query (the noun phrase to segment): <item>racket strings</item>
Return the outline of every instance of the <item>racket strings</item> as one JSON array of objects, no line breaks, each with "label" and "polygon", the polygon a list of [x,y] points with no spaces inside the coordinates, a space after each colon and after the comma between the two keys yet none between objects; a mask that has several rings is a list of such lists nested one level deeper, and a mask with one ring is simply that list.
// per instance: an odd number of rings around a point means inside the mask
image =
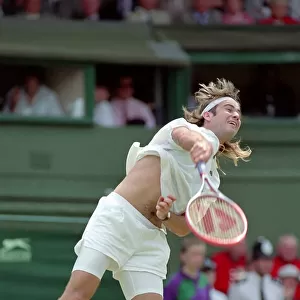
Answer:
[{"label": "racket strings", "polygon": [[221,241],[233,239],[239,235],[243,232],[245,228],[245,224],[236,210],[226,201],[219,198],[215,196],[205,195],[207,196],[201,196],[194,200],[193,205],[190,206],[190,215],[193,223],[198,233],[205,237],[213,238]]}]

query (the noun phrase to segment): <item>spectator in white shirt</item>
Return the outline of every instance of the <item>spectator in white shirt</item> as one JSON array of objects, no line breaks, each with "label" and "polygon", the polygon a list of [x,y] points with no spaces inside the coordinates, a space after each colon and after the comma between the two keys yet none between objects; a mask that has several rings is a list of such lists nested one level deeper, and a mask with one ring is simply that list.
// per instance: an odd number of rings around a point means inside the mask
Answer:
[{"label": "spectator in white shirt", "polygon": [[95,124],[107,127],[113,127],[117,126],[115,119],[115,115],[111,104],[108,100],[110,96],[109,92],[107,88],[103,86],[97,86],[95,92],[95,97],[94,118],[94,122]]},{"label": "spectator in white shirt", "polygon": [[5,101],[3,109],[3,113],[7,114],[11,114],[15,113],[15,110],[20,98],[22,89],[18,86],[15,86],[9,90],[5,97]]},{"label": "spectator in white shirt", "polygon": [[122,126],[132,124],[144,124],[148,128],[155,128],[156,124],[155,118],[151,110],[147,104],[133,97],[134,90],[131,84],[131,78],[123,78],[120,82],[120,86],[117,90],[117,96],[112,99],[112,105],[115,113],[117,125]]},{"label": "spectator in white shirt", "polygon": [[207,258],[204,262],[202,269],[202,272],[205,273],[208,279],[209,283],[211,287],[210,294],[210,299],[213,300],[228,300],[227,296],[223,293],[215,289],[214,286],[216,275],[215,268],[216,270],[216,265],[211,259]]},{"label": "spectator in white shirt", "polygon": [[15,108],[15,114],[26,116],[37,116],[56,117],[60,117],[64,115],[64,112],[60,103],[57,96],[54,91],[44,85],[41,85],[38,78],[35,76],[28,76],[25,81],[25,89],[21,90],[18,101]]}]

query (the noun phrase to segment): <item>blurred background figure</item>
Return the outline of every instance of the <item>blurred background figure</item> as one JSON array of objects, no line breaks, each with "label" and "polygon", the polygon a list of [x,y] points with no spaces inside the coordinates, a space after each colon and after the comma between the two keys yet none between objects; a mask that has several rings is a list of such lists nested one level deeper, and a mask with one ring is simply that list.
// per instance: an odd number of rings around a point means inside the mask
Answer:
[{"label": "blurred background figure", "polygon": [[225,0],[225,12],[223,16],[223,23],[226,24],[231,25],[235,24],[244,25],[242,24],[247,25],[255,23],[255,20],[250,17],[246,11],[244,9],[244,2],[241,0]]},{"label": "blurred background figure", "polygon": [[109,103],[110,94],[108,90],[105,86],[101,86],[99,84],[96,88],[95,93],[95,99],[94,118],[94,122],[95,124],[107,127],[113,127],[117,126],[115,119],[115,116],[114,111],[110,102]]},{"label": "blurred background figure", "polygon": [[298,300],[300,299],[297,295],[297,288],[299,281],[299,274],[300,276],[299,270],[296,266],[291,264],[288,264],[281,267],[278,272],[278,276],[282,283],[283,283],[284,293],[284,300]]},{"label": "blurred background figure", "polygon": [[164,300],[186,300],[193,299],[210,300],[210,287],[209,282],[205,274],[200,271],[203,265],[206,253],[206,247],[204,243],[194,237],[189,237],[184,239],[182,244],[180,256],[181,268],[179,272],[172,276],[165,287],[164,292]]},{"label": "blurred background figure", "polygon": [[279,269],[285,265],[290,264],[295,265],[299,270],[300,268],[300,260],[298,257],[298,239],[293,235],[284,235],[279,238],[276,251],[276,255],[274,259],[274,263],[272,271],[272,276],[277,278]]},{"label": "blurred background figure", "polygon": [[215,289],[214,287],[216,276],[216,265],[211,259],[208,258],[206,259],[205,260],[202,268],[202,272],[207,275],[208,281],[211,287],[210,292],[210,300],[228,300],[227,296],[223,293]]},{"label": "blurred background figure", "polygon": [[272,269],[273,261],[272,263],[273,255],[273,247],[270,241],[263,237],[259,237],[254,244],[252,250],[252,271],[245,273],[245,278],[241,279],[237,282],[233,283],[230,288],[228,296],[229,300],[284,300],[283,294],[284,292],[282,284],[271,277],[270,273]]},{"label": "blurred background figure", "polygon": [[138,99],[134,98],[134,91],[132,79],[131,77],[122,77],[120,81],[119,85],[117,89],[116,96],[112,100],[112,106],[114,110],[116,121],[118,126],[124,126],[128,124],[142,124],[148,128],[153,128],[156,124],[155,118],[152,112],[147,104]]},{"label": "blurred background figure", "polygon": [[212,258],[216,265],[216,279],[214,287],[218,290],[225,294],[227,294],[231,282],[236,280],[241,276],[239,275],[244,273],[247,263],[247,252],[246,243],[247,242],[243,241],[238,244],[223,251],[217,252]]}]

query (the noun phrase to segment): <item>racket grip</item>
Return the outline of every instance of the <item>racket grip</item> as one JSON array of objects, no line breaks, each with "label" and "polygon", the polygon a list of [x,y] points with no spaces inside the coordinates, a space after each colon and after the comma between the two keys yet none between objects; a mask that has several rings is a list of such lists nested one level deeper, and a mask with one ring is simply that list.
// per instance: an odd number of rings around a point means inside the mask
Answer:
[{"label": "racket grip", "polygon": [[197,168],[199,173],[201,174],[205,173],[206,167],[206,166],[205,162],[201,161],[196,164],[196,168]]}]

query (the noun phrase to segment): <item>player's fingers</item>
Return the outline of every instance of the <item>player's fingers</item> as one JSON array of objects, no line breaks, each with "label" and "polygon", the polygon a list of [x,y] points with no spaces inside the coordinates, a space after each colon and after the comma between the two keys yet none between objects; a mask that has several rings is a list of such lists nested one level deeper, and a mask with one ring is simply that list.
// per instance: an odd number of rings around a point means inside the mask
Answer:
[{"label": "player's fingers", "polygon": [[172,202],[176,201],[176,198],[173,196],[172,195],[168,195],[168,198],[172,200]]},{"label": "player's fingers", "polygon": [[164,202],[168,204],[168,206],[171,206],[173,202],[171,199],[167,198],[165,198]]},{"label": "player's fingers", "polygon": [[168,211],[169,207],[168,204],[165,202],[160,202],[158,205],[159,208],[162,209],[166,210],[167,209]]},{"label": "player's fingers", "polygon": [[162,196],[160,196],[158,200],[158,202],[160,202],[164,201],[164,197]]}]

